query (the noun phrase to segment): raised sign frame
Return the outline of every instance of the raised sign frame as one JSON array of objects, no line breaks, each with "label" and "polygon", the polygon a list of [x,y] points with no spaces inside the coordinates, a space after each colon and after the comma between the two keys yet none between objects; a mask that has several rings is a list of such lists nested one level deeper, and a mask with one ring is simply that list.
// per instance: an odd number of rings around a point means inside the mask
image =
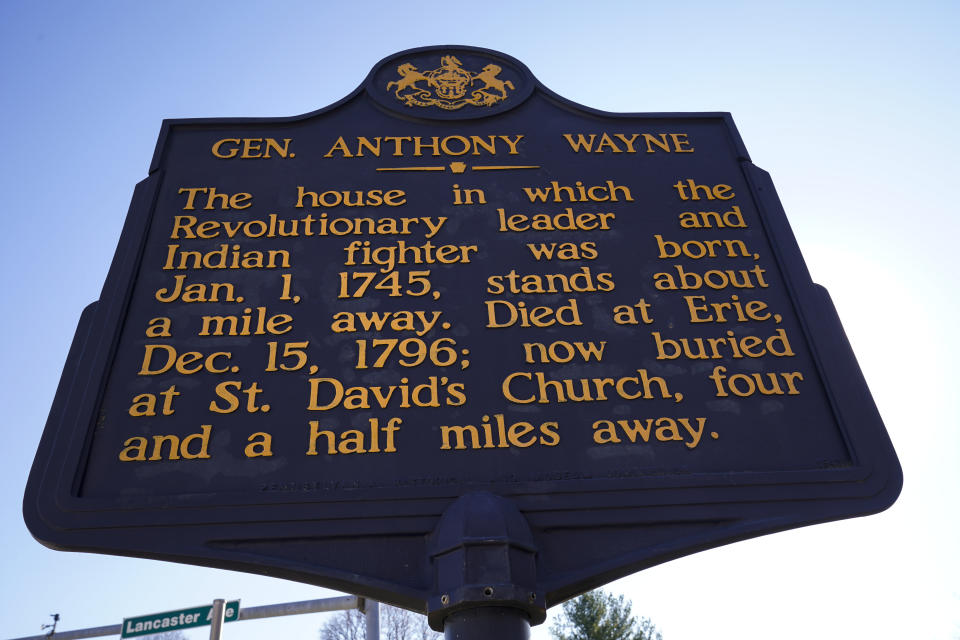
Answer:
[{"label": "raised sign frame", "polygon": [[[473,491],[491,492],[514,503],[529,525],[536,549],[536,601],[544,607],[638,570],[700,550],[790,528],[878,512],[893,504],[903,482],[897,459],[826,291],[812,282],[768,174],[752,164],[729,113],[610,114],[575,104],[545,89],[521,63],[501,53],[465,46],[413,48],[382,60],[358,89],[332,106],[292,118],[166,120],[163,125],[148,178],[137,185],[116,254],[100,299],[83,312],[31,474],[24,502],[24,517],[35,538],[54,548],[134,556],[240,570],[335,588],[420,611],[438,608],[431,556],[432,537],[440,518],[455,500]],[[328,487],[309,487],[306,480],[247,492],[117,492],[94,497],[84,494],[95,440],[105,415],[102,406],[148,246],[181,131],[224,132],[219,138],[257,139],[265,132],[291,130],[362,105],[369,113],[379,113],[421,131],[466,123],[478,127],[524,108],[531,127],[538,113],[570,113],[598,127],[650,123],[695,124],[725,133],[727,150],[707,150],[736,160],[738,182],[749,190],[738,201],[761,231],[771,252],[763,258],[780,270],[784,292],[792,304],[798,332],[790,340],[808,345],[810,359],[849,459],[825,459],[801,469],[702,471],[657,469],[600,477],[592,470],[568,469],[533,480],[513,479],[500,472],[482,481],[430,482],[428,474],[413,484]],[[435,60],[443,55],[463,58],[463,68],[480,68],[480,59],[500,70],[495,76],[513,86],[515,103],[479,92],[475,102],[459,110],[414,111],[431,105],[397,106],[396,66],[408,60]]]}]

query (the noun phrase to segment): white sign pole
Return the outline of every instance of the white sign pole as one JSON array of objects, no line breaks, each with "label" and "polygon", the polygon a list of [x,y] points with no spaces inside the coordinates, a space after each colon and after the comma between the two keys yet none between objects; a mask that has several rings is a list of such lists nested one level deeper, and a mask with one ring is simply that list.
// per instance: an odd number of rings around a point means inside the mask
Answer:
[{"label": "white sign pole", "polygon": [[225,599],[215,599],[213,602],[213,606],[211,612],[211,621],[210,640],[221,640],[221,633],[224,621],[225,603]]},{"label": "white sign pole", "polygon": [[368,599],[366,599],[364,613],[366,625],[366,640],[380,640],[379,602]]}]

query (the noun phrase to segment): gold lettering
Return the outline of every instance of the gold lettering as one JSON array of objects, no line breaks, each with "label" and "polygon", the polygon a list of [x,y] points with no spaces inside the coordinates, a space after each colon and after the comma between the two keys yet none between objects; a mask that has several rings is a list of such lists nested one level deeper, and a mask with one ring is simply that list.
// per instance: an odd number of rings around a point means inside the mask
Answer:
[{"label": "gold lettering", "polygon": [[349,158],[353,157],[343,137],[341,135],[328,152],[323,156],[326,158],[332,157],[335,152],[340,152],[344,157]]},{"label": "gold lettering", "polygon": [[501,392],[506,400],[519,404],[539,404],[605,401],[610,399],[609,393],[624,399],[653,399],[657,397],[665,399],[673,398],[675,402],[680,402],[684,396],[680,393],[670,394],[665,378],[657,376],[649,376],[646,369],[637,369],[638,376],[625,376],[618,378],[586,378],[551,380],[542,372],[514,372],[505,377],[501,385]]},{"label": "gold lettering", "polygon": [[[754,336],[737,337],[733,331],[727,330],[724,338],[665,338],[657,331],[651,333],[657,352],[657,360],[674,360],[682,357],[693,360],[720,359],[729,357],[736,359],[762,357],[769,354],[775,357],[790,357],[795,356],[784,329],[780,328],[765,340]],[[763,347],[753,350],[762,343]]]},{"label": "gold lettering", "polygon": [[[728,391],[739,397],[750,397],[758,392],[762,395],[796,395],[800,393],[795,383],[804,379],[801,372],[782,372],[739,374],[726,375],[727,368],[723,366],[715,366],[709,378],[716,384],[716,397],[726,397],[730,395]],[[781,380],[785,386],[780,386]]]},{"label": "gold lettering", "polygon": [[[626,441],[633,444],[648,444],[652,442],[681,442],[689,449],[695,449],[699,444],[703,436],[707,417],[685,418],[657,417],[659,418],[634,419],[598,420],[593,423],[593,441],[597,444],[618,444]],[[719,435],[715,432],[710,432],[711,438],[718,439]]]},{"label": "gold lettering", "polygon": [[[353,148],[343,136],[339,136],[323,157],[330,158],[337,156],[345,158],[364,157],[368,155],[380,158],[386,144],[386,150],[392,157],[402,157],[406,155],[417,157],[429,156],[433,157],[446,156],[457,157],[465,155],[479,156],[485,153],[494,156],[506,149],[506,155],[519,155],[518,145],[525,135],[461,135],[455,134],[442,137],[438,136],[423,137],[417,136],[377,136],[372,138],[357,136]],[[249,142],[252,147],[256,147],[257,142]],[[233,141],[238,145],[242,142],[238,139]]]},{"label": "gold lettering", "polygon": [[[224,373],[230,370],[237,371],[239,367],[228,367],[226,363],[218,367],[218,359],[230,360],[232,356],[231,352],[215,352],[205,357],[201,352],[186,352],[179,355],[174,347],[163,344],[146,344],[141,368],[137,375],[158,375],[173,369],[184,376],[204,371],[211,373]],[[159,353],[161,361],[154,363],[154,356]]]},{"label": "gold lettering", "polygon": [[393,453],[397,452],[396,443],[396,435],[399,431],[402,424],[402,419],[392,416],[382,427],[379,418],[370,418],[367,431],[356,429],[347,429],[338,434],[329,429],[320,429],[319,421],[309,421],[310,428],[307,455],[318,455],[317,445],[321,436],[326,438],[326,451],[327,455],[346,454],[384,453]]},{"label": "gold lettering", "polygon": [[[155,394],[146,393],[135,396],[129,409],[128,414],[133,417],[155,416],[157,411],[155,411],[157,399]],[[161,411],[162,415],[171,415],[174,413],[173,404],[173,399],[181,394],[175,390],[177,386],[173,385],[158,394],[163,397],[163,402]]]},{"label": "gold lettering", "polygon": [[508,217],[503,208],[498,208],[499,232],[552,231],[572,231],[609,230],[611,221],[615,218],[615,213],[582,213],[574,215],[572,208],[566,207],[564,212],[552,215],[546,214],[535,214],[531,216],[524,214],[513,214]]},{"label": "gold lettering", "polygon": [[[598,134],[568,133],[562,135],[574,153],[584,152],[589,153],[638,153],[634,143],[638,137],[642,137],[646,153],[654,153],[658,150],[670,153],[691,153],[695,151],[686,133],[650,133],[646,132],[629,134],[614,133],[612,138],[607,132],[601,132],[598,139]],[[623,144],[622,148],[615,142],[614,137]]]},{"label": "gold lettering", "polygon": [[270,457],[273,455],[272,450],[272,437],[269,433],[263,432],[257,432],[252,434],[248,438],[248,443],[244,449],[244,454],[246,458],[261,457]]},{"label": "gold lettering", "polygon": [[145,331],[145,335],[152,338],[167,337],[171,337],[171,332],[172,322],[170,318],[166,317],[157,317],[150,320],[147,328]]},{"label": "gold lettering", "polygon": [[148,441],[145,437],[135,436],[124,441],[124,446],[119,455],[119,460],[123,462],[136,461],[146,461],[146,452]]},{"label": "gold lettering", "polygon": [[471,424],[457,425],[441,425],[441,450],[494,449],[514,447],[527,448],[536,444],[547,446],[556,446],[560,440],[558,423],[552,421],[544,422],[539,425],[523,421],[508,424],[503,413],[494,414],[492,422],[488,415],[483,415],[479,427]]},{"label": "gold lettering", "polygon": [[227,138],[219,140],[214,143],[211,150],[214,156],[225,159],[236,157],[238,150],[236,147],[232,147],[222,154],[220,150],[224,144],[236,145],[240,145],[240,139]]},{"label": "gold lettering", "polygon": [[[199,433],[190,434],[182,439],[175,435],[154,435],[152,452],[150,458],[145,457],[149,441],[146,437],[136,436],[127,439],[118,457],[121,462],[140,461],[149,461],[188,459],[209,459],[210,455],[208,451],[212,425],[202,425]],[[165,454],[163,445],[167,445]]]}]

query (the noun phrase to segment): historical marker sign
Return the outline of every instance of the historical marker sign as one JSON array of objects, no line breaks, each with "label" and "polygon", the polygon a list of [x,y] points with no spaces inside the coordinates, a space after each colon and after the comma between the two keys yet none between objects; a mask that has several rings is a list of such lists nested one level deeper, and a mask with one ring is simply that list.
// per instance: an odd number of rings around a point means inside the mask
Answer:
[{"label": "historical marker sign", "polygon": [[433,588],[427,538],[450,503],[469,492],[485,491],[509,498],[530,525],[536,548],[538,597],[548,604],[643,567],[712,546],[802,525],[875,512],[893,504],[902,482],[897,460],[825,290],[811,282],[768,175],[752,164],[728,113],[609,114],[572,104],[538,84],[521,62],[495,52],[461,46],[404,51],[381,62],[357,91],[333,106],[296,118],[166,120],[148,177],[138,186],[102,297],[83,314],[27,489],[24,514],[34,536],[52,546],[228,567],[332,586],[423,610]]},{"label": "historical marker sign", "polygon": [[[207,626],[211,625],[213,605],[203,605],[184,609],[123,619],[120,637],[127,638],[161,633],[202,626]],[[239,619],[240,601],[227,601],[224,605],[224,622],[231,622]]]}]

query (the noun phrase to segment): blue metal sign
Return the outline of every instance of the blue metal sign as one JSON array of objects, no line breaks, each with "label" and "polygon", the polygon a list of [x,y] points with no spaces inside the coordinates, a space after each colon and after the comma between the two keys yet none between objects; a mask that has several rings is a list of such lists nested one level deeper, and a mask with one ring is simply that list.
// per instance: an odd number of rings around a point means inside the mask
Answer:
[{"label": "blue metal sign", "polygon": [[140,556],[257,572],[339,588],[419,610],[441,607],[432,572],[441,516],[456,499],[481,491],[514,504],[531,531],[521,545],[536,555],[530,602],[537,610],[607,581],[684,554],[771,532],[879,511],[893,503],[902,485],[899,464],[826,292],[811,281],[768,174],[753,165],[728,113],[606,113],[571,103],[543,87],[520,62],[498,52],[452,45],[404,51],[380,62],[357,91],[330,107],[295,118],[165,120],[148,178],[138,185],[102,296],[82,316],[27,488],[25,519],[39,541],[60,548]]}]

